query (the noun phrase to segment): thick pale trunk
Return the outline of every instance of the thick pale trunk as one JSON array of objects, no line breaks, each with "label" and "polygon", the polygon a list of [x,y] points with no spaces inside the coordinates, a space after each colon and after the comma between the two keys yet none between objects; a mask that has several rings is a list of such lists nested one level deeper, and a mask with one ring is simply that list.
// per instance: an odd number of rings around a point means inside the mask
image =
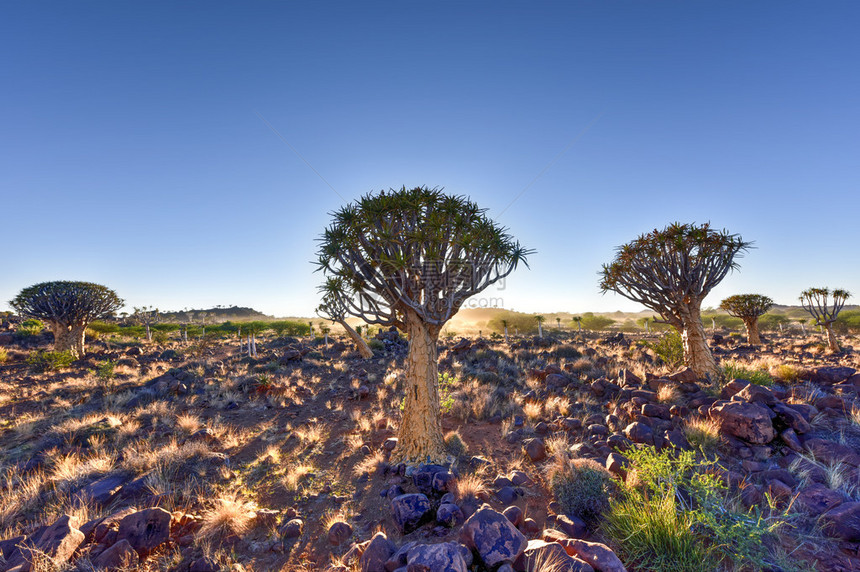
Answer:
[{"label": "thick pale trunk", "polygon": [[803,336],[806,336],[805,326],[802,322],[801,325],[800,323],[801,327]]},{"label": "thick pale trunk", "polygon": [[748,339],[748,343],[752,345],[760,345],[761,343],[758,326],[758,318],[749,318],[743,320],[747,331]]},{"label": "thick pale trunk", "polygon": [[509,343],[509,338],[508,329],[506,325],[504,328],[504,332],[505,342],[508,343]]},{"label": "thick pale trunk", "polygon": [[339,322],[339,324],[344,328],[348,335],[354,342],[362,358],[367,359],[372,358],[374,354],[365,341],[358,332],[354,329],[345,321]]},{"label": "thick pale trunk", "polygon": [[404,408],[396,454],[398,460],[413,464],[445,462],[445,453],[441,426],[437,363],[437,347],[438,331],[433,331],[412,312],[407,314],[407,330],[409,337],[409,350],[407,358]]},{"label": "thick pale trunk", "polygon": [[841,351],[838,341],[832,328],[832,323],[827,322],[824,326],[827,335],[829,348],[831,351],[837,353]]},{"label": "thick pale trunk", "polygon": [[64,324],[55,322],[51,324],[51,328],[54,335],[54,351],[68,351],[77,358],[82,358],[85,354],[84,340],[86,325],[69,326]]},{"label": "thick pale trunk", "polygon": [[712,354],[707,344],[704,328],[697,312],[690,312],[683,323],[682,338],[685,365],[689,367],[700,377],[708,377],[715,380],[719,375],[720,371]]},{"label": "thick pale trunk", "polygon": [[146,338],[148,342],[151,342],[152,340],[151,330],[149,324],[147,324],[145,325],[146,333]]},{"label": "thick pale trunk", "polygon": [[542,338],[542,325],[539,321],[539,337]]}]

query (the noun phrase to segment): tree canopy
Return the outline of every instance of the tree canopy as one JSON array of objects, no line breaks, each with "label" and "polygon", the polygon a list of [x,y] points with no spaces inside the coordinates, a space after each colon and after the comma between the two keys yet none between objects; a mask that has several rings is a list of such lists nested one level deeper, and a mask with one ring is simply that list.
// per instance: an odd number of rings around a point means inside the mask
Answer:
[{"label": "tree canopy", "polygon": [[9,304],[23,316],[69,325],[86,324],[91,321],[108,317],[122,306],[123,302],[114,291],[104,286],[88,282],[66,281],[56,281],[37,284],[23,289]]}]

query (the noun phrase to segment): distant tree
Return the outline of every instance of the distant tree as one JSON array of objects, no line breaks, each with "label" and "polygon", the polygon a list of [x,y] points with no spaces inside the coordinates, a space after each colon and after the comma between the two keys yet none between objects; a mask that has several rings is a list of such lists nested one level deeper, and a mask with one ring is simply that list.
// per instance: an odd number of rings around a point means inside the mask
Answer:
[{"label": "distant tree", "polygon": [[151,306],[133,307],[134,312],[131,317],[134,322],[144,327],[147,341],[152,341],[151,326],[159,321],[159,309]]},{"label": "distant tree", "polygon": [[56,281],[41,283],[24,289],[9,303],[20,315],[41,320],[47,323],[53,332],[55,341],[54,346],[56,351],[70,351],[76,358],[85,355],[85,330],[92,321],[109,317],[124,304],[113,290],[104,286],[88,282]]},{"label": "distant tree", "polygon": [[743,321],[747,331],[748,342],[752,345],[760,345],[761,341],[759,333],[759,317],[763,315],[773,307],[774,301],[769,297],[758,294],[741,294],[731,296],[721,301],[720,308],[732,316],[739,318]]},{"label": "distant tree", "polygon": [[572,318],[572,322],[576,324],[578,328],[578,332],[582,335],[582,317],[580,316],[573,316]]},{"label": "distant tree", "polygon": [[802,292],[800,296],[801,304],[813,317],[818,325],[826,331],[830,350],[834,352],[840,352],[839,344],[833,329],[833,324],[836,320],[846,301],[852,295],[848,291],[841,289],[830,290],[826,288],[811,288]]},{"label": "distant tree", "polygon": [[504,329],[504,338],[506,343],[509,343],[508,324],[508,320],[502,318],[501,322]]},{"label": "distant tree", "polygon": [[538,334],[541,339],[542,337],[542,324],[545,320],[545,317],[541,315],[536,315],[534,317],[538,324]]},{"label": "distant tree", "polygon": [[685,364],[700,376],[717,377],[721,372],[707,344],[701,317],[701,303],[710,291],[737,265],[735,259],[752,244],[724,231],[715,231],[707,224],[699,225],[674,223],[661,230],[654,230],[620,247],[613,262],[603,266],[601,288],[604,293],[611,290],[654,311],[681,333]]},{"label": "distant tree", "polygon": [[342,278],[336,277],[330,277],[327,282],[336,282],[320,287],[323,294],[323,300],[316,312],[319,316],[338,324],[343,328],[355,344],[362,358],[369,359],[373,357],[373,352],[357,330],[352,328],[346,320],[348,313],[347,303],[337,294],[343,290],[343,285],[336,283]]},{"label": "distant tree", "polygon": [[798,321],[800,325],[802,330],[802,333],[805,337],[806,333],[805,328],[805,324],[808,320],[805,318],[801,318],[796,321]]},{"label": "distant tree", "polygon": [[586,329],[592,331],[599,331],[607,329],[610,326],[616,322],[610,318],[602,316],[597,316],[590,312],[586,312],[581,318],[580,323]]},{"label": "distant tree", "polygon": [[323,235],[319,252],[319,266],[327,277],[342,278],[326,285],[336,285],[328,292],[343,301],[349,313],[371,324],[396,327],[408,334],[409,350],[406,362],[405,398],[396,458],[412,463],[440,462],[446,457],[441,427],[437,359],[437,342],[440,332],[467,299],[509,274],[526,259],[528,251],[485,215],[485,211],[464,197],[447,195],[436,189],[405,188],[367,195],[335,212],[333,222]]},{"label": "distant tree", "polygon": [[557,327],[557,329],[561,330],[561,319],[560,317],[556,317]]},{"label": "distant tree", "polygon": [[766,313],[759,318],[758,325],[760,331],[778,331],[782,332],[785,325],[789,325],[790,321],[788,317],[782,314],[772,313]]}]

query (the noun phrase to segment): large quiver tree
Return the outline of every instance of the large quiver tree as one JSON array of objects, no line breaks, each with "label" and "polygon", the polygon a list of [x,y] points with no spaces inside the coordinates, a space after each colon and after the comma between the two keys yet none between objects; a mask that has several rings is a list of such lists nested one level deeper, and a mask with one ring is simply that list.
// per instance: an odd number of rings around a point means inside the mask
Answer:
[{"label": "large quiver tree", "polygon": [[355,329],[350,326],[346,320],[348,314],[346,300],[337,294],[345,289],[339,282],[343,279],[335,277],[328,279],[327,283],[320,288],[323,294],[323,301],[317,309],[317,314],[325,319],[340,324],[355,344],[362,358],[368,359],[373,357],[373,353],[366,342]]},{"label": "large quiver tree", "polygon": [[757,294],[742,294],[728,297],[721,302],[720,307],[730,315],[739,318],[743,321],[747,331],[748,341],[751,345],[761,345],[758,323],[759,317],[763,315],[773,307],[774,301],[769,297]]},{"label": "large quiver tree", "polygon": [[328,279],[324,291],[342,301],[347,313],[371,324],[396,327],[408,335],[409,343],[406,371],[404,406],[396,457],[411,463],[439,462],[445,459],[441,428],[437,364],[437,340],[442,328],[466,300],[513,271],[530,254],[503,229],[487,217],[484,210],[464,197],[445,195],[438,189],[405,188],[367,195],[333,213],[333,222],[322,235],[318,265]]},{"label": "large quiver tree", "polygon": [[618,248],[616,258],[609,264],[603,266],[601,288],[604,293],[611,290],[658,313],[664,321],[676,328],[682,335],[685,364],[701,377],[719,375],[719,369],[707,343],[701,320],[701,303],[710,291],[737,265],[735,259],[752,244],[729,232],[713,230],[708,222],[701,225],[673,223],[662,230],[654,230]]},{"label": "large quiver tree", "polygon": [[49,324],[55,339],[55,351],[69,351],[78,358],[85,354],[84,340],[86,328],[91,321],[105,318],[110,316],[123,305],[123,300],[112,290],[104,286],[87,282],[65,281],[56,281],[37,284],[24,289],[9,303],[21,315],[42,320]]},{"label": "large quiver tree", "polygon": [[803,308],[809,312],[815,319],[817,324],[825,329],[828,339],[828,344],[831,351],[840,352],[839,344],[832,327],[844,305],[846,301],[851,295],[848,291],[841,289],[830,290],[826,288],[810,288],[801,293],[800,298]]}]

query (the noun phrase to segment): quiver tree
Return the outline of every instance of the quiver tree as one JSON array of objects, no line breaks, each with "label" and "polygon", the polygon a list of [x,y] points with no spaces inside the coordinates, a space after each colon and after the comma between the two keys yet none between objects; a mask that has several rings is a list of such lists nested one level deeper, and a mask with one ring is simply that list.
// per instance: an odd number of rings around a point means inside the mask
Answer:
[{"label": "quiver tree", "polygon": [[738,266],[734,259],[750,247],[750,243],[725,231],[714,231],[708,223],[701,225],[675,223],[665,228],[641,235],[633,241],[618,248],[615,259],[609,264],[603,266],[600,286],[604,293],[611,290],[658,313],[662,320],[674,327],[682,336],[685,364],[700,376],[717,376],[720,371],[707,344],[701,318],[701,303],[707,295],[729,272]]},{"label": "quiver tree", "polygon": [[545,320],[545,317],[541,315],[536,315],[534,317],[538,324],[538,334],[541,339],[542,337],[542,324]]},{"label": "quiver tree", "polygon": [[719,307],[730,315],[742,319],[747,331],[748,341],[751,345],[761,345],[758,323],[759,317],[768,312],[774,306],[774,301],[769,297],[757,294],[743,294],[731,296],[723,300]]},{"label": "quiver tree", "polygon": [[85,354],[85,330],[91,321],[109,317],[124,304],[113,290],[104,286],[87,282],[56,281],[37,284],[24,289],[9,303],[20,315],[41,320],[47,323],[54,333],[54,346],[56,351],[68,351],[78,358]]},{"label": "quiver tree", "polygon": [[152,342],[151,326],[156,323],[157,323],[160,317],[159,310],[150,306],[144,306],[140,307],[134,307],[134,312],[132,315],[132,319],[137,323],[144,326],[146,338],[148,342]]},{"label": "quiver tree", "polygon": [[828,288],[811,288],[801,292],[800,299],[803,308],[811,314],[819,327],[823,327],[827,334],[829,349],[834,352],[839,352],[840,348],[832,326],[847,300],[851,295],[848,291],[840,289],[829,290]]},{"label": "quiver tree", "polygon": [[530,254],[503,229],[487,217],[484,210],[464,197],[443,194],[441,190],[422,187],[409,190],[405,188],[369,194],[333,213],[333,221],[321,238],[318,266],[328,278],[339,278],[326,281],[326,294],[333,294],[345,304],[346,312],[369,323],[385,327],[394,326],[408,335],[409,349],[406,365],[405,396],[396,457],[409,463],[440,462],[445,459],[440,417],[437,362],[437,342],[441,330],[466,300],[513,271]]},{"label": "quiver tree", "polygon": [[332,277],[328,279],[326,284],[320,288],[323,294],[323,301],[317,309],[316,313],[323,318],[338,324],[343,328],[355,344],[362,358],[368,359],[373,357],[373,353],[366,342],[361,336],[360,333],[351,327],[346,320],[348,314],[347,309],[347,302],[338,294],[344,290],[342,283],[342,278],[336,277]]}]

